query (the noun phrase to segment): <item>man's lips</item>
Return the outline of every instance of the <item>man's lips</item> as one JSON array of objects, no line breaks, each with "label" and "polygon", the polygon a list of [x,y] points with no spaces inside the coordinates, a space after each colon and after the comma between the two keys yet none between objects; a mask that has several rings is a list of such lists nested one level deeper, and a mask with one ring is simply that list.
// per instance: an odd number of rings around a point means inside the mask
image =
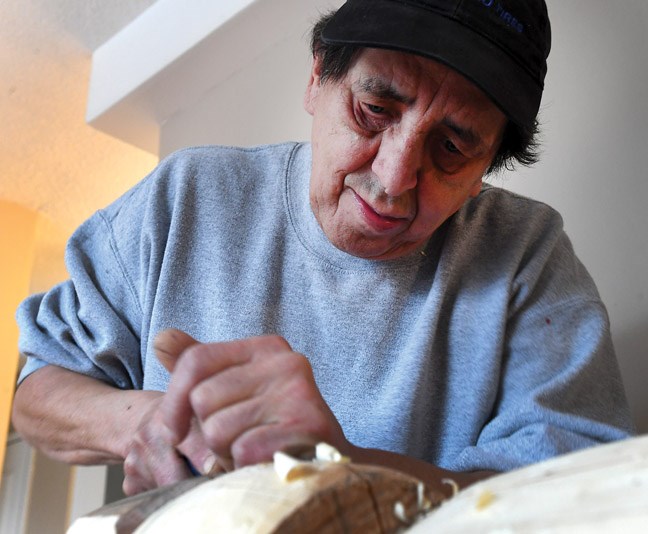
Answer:
[{"label": "man's lips", "polygon": [[391,230],[399,229],[403,226],[408,224],[410,218],[406,217],[395,216],[383,214],[378,212],[353,190],[354,198],[359,207],[361,212],[369,226],[378,231],[383,232]]}]

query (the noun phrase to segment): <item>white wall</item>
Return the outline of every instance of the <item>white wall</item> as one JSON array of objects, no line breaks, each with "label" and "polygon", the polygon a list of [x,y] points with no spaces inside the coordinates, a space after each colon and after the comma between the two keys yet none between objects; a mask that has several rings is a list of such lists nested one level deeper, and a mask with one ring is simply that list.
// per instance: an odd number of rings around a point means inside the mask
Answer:
[{"label": "white wall", "polygon": [[206,94],[199,104],[176,115],[162,126],[160,134],[160,154],[163,156],[178,148],[209,143],[242,146],[296,140],[308,139],[310,128],[310,116],[303,111],[302,100],[309,74],[310,58],[306,38],[300,33],[268,50],[255,60],[250,67],[235,72],[231,78]]},{"label": "white wall", "polygon": [[648,432],[648,308],[648,182],[648,2],[644,0],[547,0],[553,30],[553,45],[541,114],[544,136],[544,153],[541,163],[534,168],[521,171],[503,181],[506,187],[549,203],[563,214],[566,228],[580,257],[596,281],[610,314],[614,340],[631,405],[640,431]]},{"label": "white wall", "polygon": [[[198,104],[175,114],[162,125],[160,131],[160,156],[164,156],[176,149],[187,146],[213,143],[240,146],[308,139],[310,130],[310,117],[303,109],[302,104],[304,92],[310,71],[309,28],[300,22],[284,39],[263,50],[251,64],[233,72],[226,81],[207,92]],[[325,13],[340,6],[344,0],[308,0],[309,7],[302,7],[310,12],[309,23],[316,21],[321,13]],[[285,17],[286,11],[282,1],[276,0],[278,17]],[[213,65],[204,65],[205,69],[220,67],[216,60]],[[252,21],[257,24],[275,24],[271,19],[262,23]],[[263,48],[250,43],[250,48]]]},{"label": "white wall", "polygon": [[[553,25],[553,46],[541,117],[544,127],[544,153],[542,161],[535,168],[495,178],[494,182],[551,204],[564,215],[566,227],[580,256],[591,272],[609,308],[615,342],[635,418],[641,431],[648,432],[648,389],[643,384],[648,376],[648,212],[642,204],[648,199],[648,4],[645,0],[547,0]],[[309,116],[302,110],[301,103],[308,72],[307,36],[304,29],[259,57],[251,68],[238,71],[223,84],[207,93],[198,104],[171,117],[161,128],[161,155],[183,146],[208,143],[243,145],[309,138]]]}]

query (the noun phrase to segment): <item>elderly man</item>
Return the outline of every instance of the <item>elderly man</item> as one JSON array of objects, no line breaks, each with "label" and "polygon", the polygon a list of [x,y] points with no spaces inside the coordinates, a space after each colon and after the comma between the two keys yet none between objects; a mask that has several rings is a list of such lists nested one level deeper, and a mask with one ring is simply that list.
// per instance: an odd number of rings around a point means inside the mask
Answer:
[{"label": "elderly man", "polygon": [[27,439],[57,459],[76,463],[125,462],[125,492],[133,493],[189,476],[188,464],[205,473],[267,460],[274,451],[327,441],[356,461],[383,464],[410,472],[437,488],[448,475],[464,485],[490,474],[600,442],[625,438],[632,427],[611,343],[606,312],[590,277],[575,256],[557,215],[550,207],[481,183],[485,174],[514,162],[534,161],[534,135],[550,44],[549,22],[543,0],[349,0],[337,13],[323,18],[313,30],[313,67],[303,103],[313,118],[312,145],[295,143],[246,149],[211,147],[187,149],[171,156],[140,184],[83,224],[70,240],[67,257],[70,280],[20,305],[21,351],[30,357],[15,398],[14,424]]}]

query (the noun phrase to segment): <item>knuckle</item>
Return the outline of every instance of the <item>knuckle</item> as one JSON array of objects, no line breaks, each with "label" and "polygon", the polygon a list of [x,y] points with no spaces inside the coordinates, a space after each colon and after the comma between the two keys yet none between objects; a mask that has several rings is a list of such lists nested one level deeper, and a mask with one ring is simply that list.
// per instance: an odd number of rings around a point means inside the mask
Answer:
[{"label": "knuckle", "polygon": [[309,382],[314,382],[311,365],[308,359],[301,354],[283,350],[285,351],[259,353],[258,364],[268,376],[280,376],[290,380],[300,379]]},{"label": "knuckle", "polygon": [[312,375],[312,369],[311,365],[309,361],[304,355],[297,353],[291,353],[290,358],[286,358],[285,364],[288,368],[287,370],[293,373],[298,376],[305,376],[311,379]]},{"label": "knuckle", "polygon": [[230,450],[231,442],[226,431],[226,426],[221,422],[219,418],[212,418],[203,425],[203,434],[208,447],[218,455],[229,456]]},{"label": "knuckle", "polygon": [[202,362],[203,358],[201,357],[202,349],[202,345],[197,344],[189,347],[184,351],[178,363],[176,371],[185,375],[192,376],[199,374],[202,367]]},{"label": "knuckle", "polygon": [[125,460],[123,466],[124,473],[127,477],[136,475],[138,471],[137,468],[138,463],[133,457],[129,455]]},{"label": "knuckle", "polygon": [[301,399],[311,399],[317,397],[316,393],[317,391],[313,381],[312,381],[300,374],[294,373],[292,376],[291,385],[292,395]]},{"label": "knuckle", "polygon": [[243,467],[249,465],[253,465],[261,462],[268,461],[272,458],[272,453],[269,453],[258,440],[249,439],[245,437],[242,437],[232,444],[231,451],[231,455],[237,467]]},{"label": "knuckle", "polygon": [[197,387],[191,390],[189,394],[189,401],[196,415],[200,419],[205,419],[209,415],[208,412],[210,404],[210,396],[206,392],[205,388]]},{"label": "knuckle", "polygon": [[306,409],[292,414],[292,417],[288,416],[283,420],[282,425],[293,434],[303,435],[320,439],[328,435],[330,426],[327,420],[317,416],[317,414],[313,414],[311,410]]},{"label": "knuckle", "polygon": [[260,337],[259,339],[264,349],[279,350],[283,350],[290,349],[290,346],[284,337],[274,334]]}]

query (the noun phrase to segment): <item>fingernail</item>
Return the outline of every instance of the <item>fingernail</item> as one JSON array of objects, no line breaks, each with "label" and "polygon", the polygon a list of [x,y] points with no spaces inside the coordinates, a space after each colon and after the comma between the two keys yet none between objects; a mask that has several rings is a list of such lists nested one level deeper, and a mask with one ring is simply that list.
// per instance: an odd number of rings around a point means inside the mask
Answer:
[{"label": "fingernail", "polygon": [[208,475],[212,474],[213,469],[216,465],[216,457],[213,455],[209,455],[205,460],[203,464],[203,474]]}]

